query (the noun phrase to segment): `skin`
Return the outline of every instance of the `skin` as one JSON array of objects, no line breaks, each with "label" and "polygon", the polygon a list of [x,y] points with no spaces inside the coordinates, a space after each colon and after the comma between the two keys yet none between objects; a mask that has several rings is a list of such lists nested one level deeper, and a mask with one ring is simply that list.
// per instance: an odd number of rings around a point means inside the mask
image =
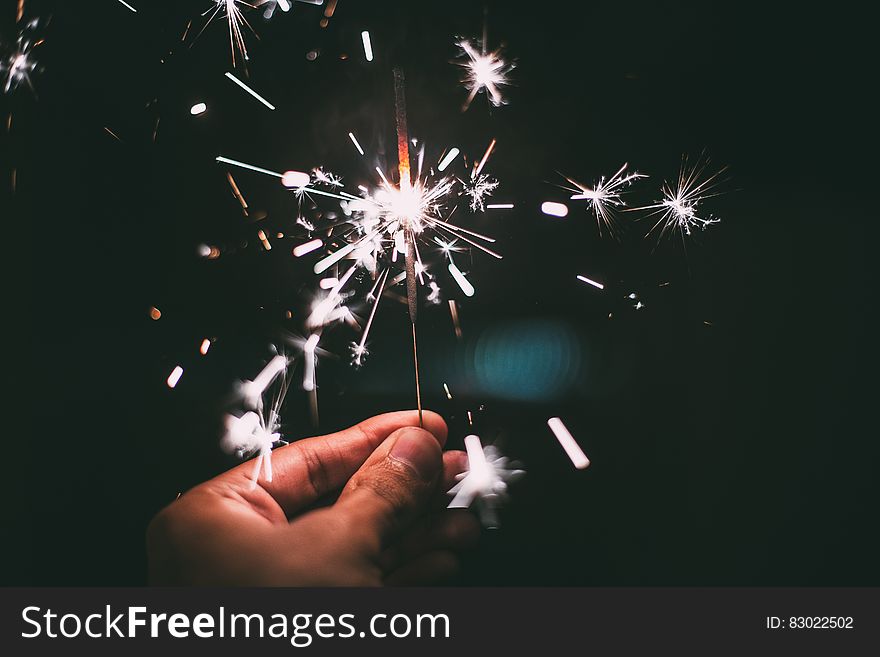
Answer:
[{"label": "skin", "polygon": [[[463,451],[442,451],[448,427],[438,414],[424,412],[424,429],[419,428],[417,411],[403,411],[376,416],[338,433],[301,440],[273,451],[273,482],[262,480],[253,488],[250,462],[241,465],[193,488],[162,511],[152,521],[146,533],[151,582],[163,585],[343,586],[413,585],[436,583],[453,575],[459,565],[454,551],[467,547],[480,535],[477,520],[464,510],[445,510],[444,495],[468,463]],[[339,496],[331,506],[313,507],[335,493]]]}]

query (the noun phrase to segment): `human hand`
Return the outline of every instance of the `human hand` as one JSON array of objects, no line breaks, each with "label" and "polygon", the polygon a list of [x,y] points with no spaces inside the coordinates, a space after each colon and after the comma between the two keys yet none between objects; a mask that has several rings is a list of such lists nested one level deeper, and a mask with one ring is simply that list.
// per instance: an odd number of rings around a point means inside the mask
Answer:
[{"label": "human hand", "polygon": [[[338,433],[301,440],[272,451],[273,481],[260,480],[254,488],[250,475],[253,464],[245,463],[193,488],[159,513],[148,527],[147,542],[151,581],[158,584],[314,586],[363,586],[425,584],[450,576],[458,567],[453,550],[467,546],[479,535],[479,524],[466,510],[446,510],[442,498],[468,463],[464,451],[441,452],[448,432],[444,420],[434,412],[424,412],[424,429],[418,428],[418,414],[412,410],[379,415]],[[317,501],[342,489],[333,506],[309,510]]]}]

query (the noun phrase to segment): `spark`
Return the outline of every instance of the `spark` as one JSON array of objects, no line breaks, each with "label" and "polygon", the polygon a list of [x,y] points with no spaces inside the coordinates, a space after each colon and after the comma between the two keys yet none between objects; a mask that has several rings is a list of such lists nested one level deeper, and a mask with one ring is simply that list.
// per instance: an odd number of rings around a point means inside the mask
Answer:
[{"label": "spark", "polygon": [[468,471],[457,476],[458,481],[447,493],[454,496],[447,508],[468,508],[476,502],[476,508],[484,526],[495,529],[498,525],[497,508],[508,499],[508,484],[522,477],[526,473],[505,457],[492,445],[483,447],[478,436],[469,434],[464,440],[468,458]]},{"label": "spark", "polygon": [[341,177],[331,172],[325,170],[321,167],[317,167],[312,170],[312,174],[315,184],[323,184],[333,188],[342,186],[343,185]]},{"label": "spark", "polygon": [[350,139],[361,156],[366,155],[363,149],[359,143],[353,132],[349,132],[348,135]]},{"label": "spark", "polygon": [[200,345],[199,351],[201,355],[206,355],[209,351],[211,344],[211,340],[208,338],[204,338]]},{"label": "spark", "polygon": [[262,471],[265,480],[271,482],[273,477],[271,455],[273,447],[288,444],[282,437],[280,411],[287,393],[289,382],[286,376],[281,376],[281,382],[276,391],[271,402],[265,410],[261,391],[259,402],[256,406],[256,410],[249,410],[239,417],[227,414],[225,424],[226,430],[221,441],[221,448],[243,459],[256,454],[251,479],[251,486],[255,489]]},{"label": "spark", "polygon": [[687,157],[683,158],[678,178],[675,183],[665,182],[661,190],[663,198],[655,204],[635,209],[640,210],[653,210],[647,216],[660,216],[646,236],[656,232],[658,241],[678,231],[683,240],[697,230],[704,230],[712,224],[719,223],[721,220],[711,215],[704,215],[699,209],[700,204],[706,199],[719,195],[716,190],[720,182],[718,178],[727,169],[725,167],[710,175],[705,174],[710,160],[701,156],[692,167],[688,165]]},{"label": "spark", "polygon": [[449,150],[438,165],[438,170],[442,172],[453,162],[460,153],[460,149],[454,147]]},{"label": "spark", "polygon": [[505,101],[500,88],[509,84],[509,75],[514,66],[503,59],[501,55],[502,49],[488,53],[479,51],[467,40],[460,40],[456,45],[460,48],[462,61],[457,63],[465,70],[465,76],[461,81],[469,90],[468,96],[463,106],[463,111],[467,110],[478,93],[484,92],[492,105],[496,107],[501,106]]},{"label": "spark", "polygon": [[136,9],[131,5],[123,0],[118,0],[119,2],[131,11],[135,13],[137,13],[137,9]]},{"label": "spark", "polygon": [[454,398],[453,397],[447,384],[444,381],[443,386],[444,390],[448,400],[452,400]]},{"label": "spark", "polygon": [[475,170],[472,175],[473,178],[479,176],[488,159],[493,151],[496,145],[496,139],[493,138]]},{"label": "spark", "polygon": [[566,180],[574,186],[574,188],[565,188],[575,193],[569,199],[574,200],[587,200],[587,210],[592,210],[598,224],[600,235],[605,229],[613,236],[617,236],[618,228],[614,210],[626,206],[621,196],[629,186],[637,179],[648,177],[637,172],[625,173],[628,164],[624,163],[614,175],[607,179],[603,176],[591,187],[566,176]]},{"label": "spark", "polygon": [[162,315],[161,311],[157,308],[155,307],[151,307],[149,313],[151,319],[155,321],[160,319]]},{"label": "spark", "polygon": [[296,257],[300,257],[309,253],[323,246],[323,241],[320,239],[315,239],[300,245],[299,245],[293,249],[293,255]]},{"label": "spark", "polygon": [[461,193],[470,197],[470,208],[472,212],[484,212],[486,208],[485,203],[485,197],[491,196],[493,191],[498,187],[499,183],[498,181],[486,175],[479,175],[467,181],[461,181],[463,188]]},{"label": "spark", "polygon": [[364,30],[361,34],[366,61],[371,62],[373,61],[373,53],[370,35],[369,31]]},{"label": "spark", "polygon": [[270,20],[274,14],[276,8],[280,8],[282,12],[286,13],[290,11],[292,7],[290,0],[265,0],[257,6],[261,7],[266,6],[266,8],[263,13],[263,19]]},{"label": "spark", "polygon": [[218,156],[214,159],[219,163],[223,163],[251,170],[260,173],[280,178],[283,178],[283,174],[266,169],[242,162],[221,156]]},{"label": "spark", "polygon": [[501,203],[497,204],[487,204],[485,209],[512,209],[515,207],[513,203]]},{"label": "spark", "polygon": [[312,330],[326,325],[331,320],[331,314],[337,307],[341,300],[341,291],[356,270],[357,265],[353,265],[341,278],[337,280],[326,297],[316,304],[308,318],[307,323]]},{"label": "spark", "polygon": [[199,102],[191,107],[190,112],[194,116],[202,114],[207,111],[207,105],[203,102]]},{"label": "spark", "polygon": [[103,129],[115,139],[119,141],[122,141],[118,135],[114,133],[111,129],[105,126]]},{"label": "spark", "polygon": [[287,171],[281,176],[282,185],[289,188],[305,188],[311,181],[311,177],[308,173],[290,170],[292,171]]},{"label": "spark", "polygon": [[461,339],[463,335],[459,319],[458,309],[456,300],[449,299],[448,304],[449,304],[450,314],[453,324],[454,331],[457,339]]},{"label": "spark", "polygon": [[247,61],[248,55],[242,27],[247,27],[252,33],[253,30],[243,14],[242,10],[239,5],[249,8],[254,6],[242,0],[214,0],[214,7],[205,11],[202,16],[210,15],[202,32],[216,17],[220,20],[225,19],[228,27],[233,68],[236,66],[236,52],[239,52],[242,58]]},{"label": "spark", "polygon": [[233,195],[238,201],[245,216],[248,216],[248,205],[246,200],[237,185],[231,173],[227,172],[227,179],[230,185]]},{"label": "spark", "polygon": [[240,391],[245,404],[250,408],[260,410],[262,403],[262,395],[278,376],[283,374],[286,370],[288,365],[288,358],[279,354],[272,358],[259,374],[251,381],[246,381],[241,384]]},{"label": "spark", "polygon": [[183,374],[184,370],[180,365],[176,365],[168,377],[166,383],[169,388],[175,388]]},{"label": "spark", "polygon": [[0,76],[3,80],[3,93],[8,93],[25,84],[31,91],[35,91],[32,81],[32,75],[38,71],[38,64],[33,55],[33,49],[43,41],[33,41],[31,34],[38,26],[38,19],[33,19],[20,32],[15,46],[9,54],[4,54],[0,60]]},{"label": "spark", "polygon": [[541,204],[541,210],[544,214],[561,218],[568,215],[568,208],[565,204],[557,202],[546,201]]},{"label": "spark", "polygon": [[316,366],[316,351],[318,343],[320,339],[320,335],[316,334],[312,334],[308,339],[303,347],[305,364],[303,383],[303,389],[308,392],[313,392],[316,388],[315,372]]},{"label": "spark", "polygon": [[260,102],[269,109],[274,111],[277,108],[267,100],[253,89],[243,82],[232,73],[226,71],[225,76],[236,84]]},{"label": "spark", "polygon": [[[275,177],[282,179],[283,183],[284,174],[222,156],[218,156],[214,159],[219,163],[229,164],[238,167]],[[348,197],[315,188],[311,186],[305,187],[297,187],[293,188],[294,193],[303,194],[307,193],[320,195],[342,200],[349,200],[351,196]],[[308,227],[308,225],[303,218],[297,218],[299,222]]]},{"label": "spark", "polygon": [[352,363],[358,367],[362,365],[364,359],[369,353],[366,347],[366,342],[377,310],[380,302],[389,271],[387,268],[383,274],[377,282],[379,289],[377,294],[373,295],[373,290],[368,296],[373,298],[373,305],[367,323],[365,327],[360,342],[352,344]]},{"label": "spark", "polygon": [[475,293],[475,289],[456,265],[451,261],[448,266],[448,269],[456,283],[457,283],[464,294],[469,297],[473,296]]},{"label": "spark", "polygon": [[577,275],[577,279],[589,284],[601,290],[604,290],[604,285],[585,276],[581,275]]},{"label": "spark", "polygon": [[576,469],[585,469],[590,465],[590,461],[560,418],[555,417],[546,421],[549,427],[571,460]]}]

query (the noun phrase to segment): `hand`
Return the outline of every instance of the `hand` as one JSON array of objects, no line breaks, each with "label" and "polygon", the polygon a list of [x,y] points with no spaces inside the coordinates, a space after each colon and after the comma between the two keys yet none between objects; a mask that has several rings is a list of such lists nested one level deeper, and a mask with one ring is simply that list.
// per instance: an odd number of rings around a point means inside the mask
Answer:
[{"label": "hand", "polygon": [[[445,510],[443,496],[466,465],[466,455],[460,451],[441,452],[448,432],[444,420],[436,413],[424,412],[424,429],[419,429],[417,412],[405,411],[376,416],[339,433],[297,441],[272,452],[273,481],[260,480],[255,488],[251,480],[252,464],[244,463],[188,491],[155,517],[146,532],[151,581],[157,584],[317,586],[368,586],[429,583],[452,575],[458,567],[453,549],[464,547],[479,536],[479,523],[466,511]],[[342,489],[334,505],[309,511],[317,501]]]}]

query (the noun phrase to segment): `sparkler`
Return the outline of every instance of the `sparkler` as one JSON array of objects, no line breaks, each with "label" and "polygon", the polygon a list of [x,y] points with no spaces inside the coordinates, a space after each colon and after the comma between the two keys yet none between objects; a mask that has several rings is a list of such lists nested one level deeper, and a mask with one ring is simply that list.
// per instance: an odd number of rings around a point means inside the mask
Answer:
[{"label": "sparkler", "polygon": [[453,496],[447,508],[468,508],[476,502],[476,509],[484,526],[488,528],[498,528],[497,508],[508,499],[508,484],[522,477],[526,472],[502,455],[493,445],[483,447],[478,436],[469,434],[464,440],[468,458],[468,471],[457,476],[457,482],[447,493]]},{"label": "sparkler", "polygon": [[394,83],[399,179],[399,193],[405,201],[399,219],[403,227],[405,242],[405,265],[408,311],[412,327],[413,354],[417,403],[420,426],[423,426],[423,417],[419,376],[417,337],[416,327],[418,307],[418,292],[415,269],[416,251],[414,233],[421,225],[419,217],[423,212],[423,205],[413,195],[409,155],[409,142],[405,94],[405,83],[403,71],[399,68],[393,70]]},{"label": "sparkler", "polygon": [[[476,248],[500,260],[502,256],[489,247],[496,239],[451,222],[460,198],[469,198],[472,211],[485,209],[485,200],[499,184],[483,172],[496,146],[494,138],[467,177],[441,172],[453,165],[461,151],[454,147],[444,153],[438,165],[425,165],[425,146],[412,150],[408,131],[404,79],[403,72],[396,68],[394,72],[395,122],[397,137],[397,182],[380,167],[374,168],[380,182],[374,189],[358,184],[359,196],[345,192],[342,179],[320,167],[313,168],[310,175],[299,171],[281,172],[222,156],[216,156],[217,162],[277,178],[301,200],[314,194],[338,200],[345,217],[332,223],[324,237],[312,237],[293,249],[293,256],[301,257],[321,249],[327,250],[313,265],[314,272],[322,276],[318,286],[326,292],[315,299],[305,322],[309,337],[304,346],[303,388],[309,393],[313,417],[318,417],[315,376],[317,346],[324,328],[343,320],[360,330],[359,339],[350,343],[352,365],[361,366],[369,353],[368,342],[381,299],[394,294],[389,290],[399,284],[405,284],[405,300],[410,318],[417,407],[422,414],[417,331],[419,287],[425,286],[424,301],[434,304],[440,303],[440,287],[422,257],[419,242],[439,247],[451,278],[467,297],[475,295],[476,288],[454,260],[454,254],[469,247]],[[365,279],[355,275],[365,269],[373,283],[365,299],[372,306],[362,330],[346,304],[355,293],[348,289]],[[297,219],[311,234],[320,227],[301,215]],[[361,157],[366,154],[352,131],[346,135]],[[457,337],[461,335],[454,301],[449,300]],[[353,263],[342,266],[347,259]]]},{"label": "sparkler", "polygon": [[569,199],[574,200],[587,200],[587,209],[592,211],[596,219],[600,234],[603,232],[603,228],[616,237],[619,230],[616,220],[614,210],[626,206],[621,196],[629,186],[637,179],[648,177],[637,172],[625,173],[628,165],[624,163],[622,167],[612,176],[608,180],[603,176],[591,187],[567,177],[568,182],[572,184],[575,188],[564,188],[575,193]]},{"label": "sparkler", "polygon": [[663,198],[655,204],[635,209],[642,210],[653,210],[647,216],[660,216],[646,236],[656,232],[658,242],[676,231],[680,234],[683,241],[696,230],[703,230],[712,225],[721,221],[712,215],[704,215],[699,209],[700,204],[706,199],[719,195],[721,192],[715,191],[720,183],[719,176],[727,169],[725,167],[710,175],[705,175],[709,162],[708,158],[702,156],[690,167],[687,158],[683,158],[677,181],[673,183],[665,182],[661,190]]}]

